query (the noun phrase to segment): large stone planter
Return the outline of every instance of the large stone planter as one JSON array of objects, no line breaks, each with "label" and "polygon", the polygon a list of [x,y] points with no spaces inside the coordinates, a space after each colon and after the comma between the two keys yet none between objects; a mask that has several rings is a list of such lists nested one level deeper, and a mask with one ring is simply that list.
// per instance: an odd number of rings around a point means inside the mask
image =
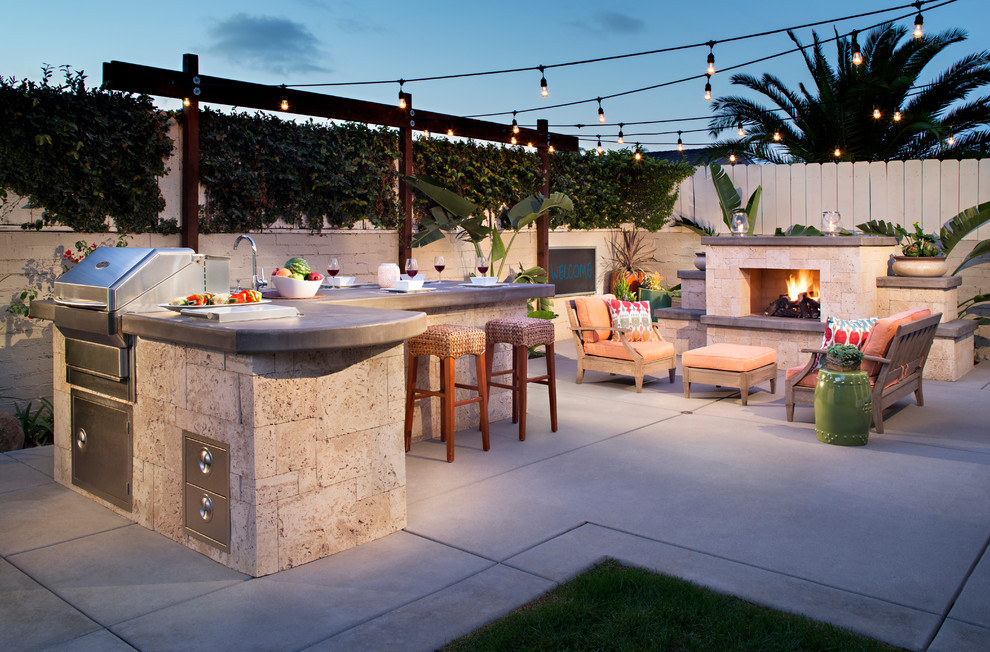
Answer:
[{"label": "large stone planter", "polygon": [[939,277],[944,275],[948,269],[945,261],[945,257],[921,257],[895,256],[892,266],[892,271],[896,276],[911,277]]},{"label": "large stone planter", "polygon": [[660,308],[669,308],[672,304],[672,300],[669,292],[662,290],[654,290],[639,287],[639,299],[642,301],[648,301],[650,305],[650,311],[651,319],[656,320],[655,311]]}]

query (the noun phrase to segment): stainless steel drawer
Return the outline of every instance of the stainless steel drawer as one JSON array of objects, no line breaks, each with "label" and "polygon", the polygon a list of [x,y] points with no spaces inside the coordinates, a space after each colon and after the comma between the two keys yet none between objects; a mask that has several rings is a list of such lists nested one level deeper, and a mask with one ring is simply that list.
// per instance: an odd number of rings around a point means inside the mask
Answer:
[{"label": "stainless steel drawer", "polygon": [[186,482],[224,497],[229,497],[229,458],[227,449],[214,443],[204,441],[196,436],[184,432],[184,478]]},{"label": "stainless steel drawer", "polygon": [[229,544],[229,506],[227,498],[187,483],[185,487],[185,503],[184,507],[185,519],[185,531],[192,536],[205,542],[227,551]]}]

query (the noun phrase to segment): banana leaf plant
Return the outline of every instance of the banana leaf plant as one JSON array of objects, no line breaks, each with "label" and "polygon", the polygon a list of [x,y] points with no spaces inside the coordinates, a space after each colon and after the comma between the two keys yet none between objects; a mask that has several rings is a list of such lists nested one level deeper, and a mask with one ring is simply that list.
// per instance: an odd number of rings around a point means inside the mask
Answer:
[{"label": "banana leaf plant", "polygon": [[[740,208],[742,204],[742,200],[727,173],[717,164],[711,164],[709,168],[711,172],[713,183],[715,187],[724,223],[731,229],[732,212]],[[747,235],[753,235],[755,229],[757,213],[762,193],[762,186],[758,186],[750,196],[745,207],[748,220],[748,228]]]},{"label": "banana leaf plant", "polygon": [[[430,179],[422,177],[406,176],[405,181],[435,202],[428,215],[422,217],[419,232],[413,237],[412,247],[419,247],[444,238],[447,233],[472,242],[478,256],[484,255],[481,246],[486,239],[490,240],[491,247],[488,255],[491,265],[490,275],[501,278],[508,252],[519,232],[549,210],[555,208],[573,211],[573,202],[565,193],[555,192],[546,197],[538,193],[524,199],[498,216],[480,213],[477,205]],[[513,232],[507,244],[501,233],[509,230]]]}]

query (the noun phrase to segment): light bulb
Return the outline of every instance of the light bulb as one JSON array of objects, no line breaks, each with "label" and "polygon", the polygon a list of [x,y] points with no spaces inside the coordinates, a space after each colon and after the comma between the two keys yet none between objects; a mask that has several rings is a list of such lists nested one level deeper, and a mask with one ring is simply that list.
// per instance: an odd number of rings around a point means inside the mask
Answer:
[{"label": "light bulb", "polygon": [[773,139],[776,143],[781,141],[781,135],[779,131],[775,131],[773,135]]},{"label": "light bulb", "polygon": [[706,83],[705,88],[705,92],[704,97],[706,101],[710,101],[712,97],[711,92],[711,88],[710,79],[711,75],[706,75],[708,81]]},{"label": "light bulb", "polygon": [[853,30],[851,39],[852,59],[852,63],[857,66],[863,63],[863,59],[857,39],[858,30]]},{"label": "light bulb", "polygon": [[895,111],[893,116],[893,120],[896,121],[900,121],[902,117],[900,111]]},{"label": "light bulb", "polygon": [[404,80],[399,80],[400,87],[398,95],[398,107],[404,111],[407,107],[407,103],[405,94],[403,91]]},{"label": "light bulb", "polygon": [[681,137],[682,132],[678,130],[677,149],[679,152],[683,152],[684,149]]},{"label": "light bulb", "polygon": [[547,82],[544,71],[544,67],[542,65],[538,67],[542,75],[540,83],[541,89],[541,96],[545,98],[549,95]]},{"label": "light bulb", "polygon": [[879,108],[875,107],[873,111],[873,116],[875,119],[879,119],[883,116]]},{"label": "light bulb", "polygon": [[913,38],[921,38],[923,35],[923,17],[920,11],[915,18],[913,34]]},{"label": "light bulb", "polygon": [[448,128],[447,133],[448,136],[454,136],[454,131],[452,128]]},{"label": "light bulb", "polygon": [[715,59],[713,53],[708,54],[707,67],[707,74],[712,75],[715,73]]},{"label": "light bulb", "polygon": [[189,98],[188,97],[184,97],[186,98],[183,98],[183,106],[187,107],[191,106],[191,102]]},{"label": "light bulb", "polygon": [[620,123],[620,129],[618,133],[618,137],[617,142],[619,144],[624,144],[624,136],[622,128],[624,124]]},{"label": "light bulb", "polygon": [[554,146],[550,145],[548,149],[549,154],[550,153],[554,153],[555,151],[555,150]]},{"label": "light bulb", "polygon": [[598,102],[598,119],[600,123],[604,123],[605,121],[605,116],[603,108],[601,105],[601,100],[599,97]]},{"label": "light bulb", "polygon": [[833,153],[834,157],[839,158],[841,155],[841,151],[839,147],[836,147]]},{"label": "light bulb", "polygon": [[733,164],[736,160],[736,155],[733,153],[731,153],[729,157],[729,161]]},{"label": "light bulb", "polygon": [[635,160],[637,161],[641,160],[642,156],[640,151],[638,150],[637,150],[634,155]]},{"label": "light bulb", "polygon": [[528,142],[526,147],[533,148],[533,144],[532,142]]},{"label": "light bulb", "polygon": [[950,135],[947,139],[947,144],[951,146],[952,146],[955,144],[955,140],[953,136]]},{"label": "light bulb", "polygon": [[512,138],[511,136],[510,142],[512,145],[516,145],[517,144],[517,140],[515,136],[513,136]]},{"label": "light bulb", "polygon": [[289,102],[286,93],[286,86],[283,84],[281,87],[281,98],[279,106],[282,111],[287,111],[289,108]]},{"label": "light bulb", "polygon": [[597,142],[597,146],[596,148],[597,152],[600,156],[604,151],[601,142],[600,137],[599,137]]},{"label": "light bulb", "polygon": [[741,138],[745,136],[745,131],[741,122],[739,122],[738,125],[737,132],[739,137]]},{"label": "light bulb", "polygon": [[518,134],[520,130],[517,121],[515,117],[517,112],[513,110],[512,131],[514,134]]}]

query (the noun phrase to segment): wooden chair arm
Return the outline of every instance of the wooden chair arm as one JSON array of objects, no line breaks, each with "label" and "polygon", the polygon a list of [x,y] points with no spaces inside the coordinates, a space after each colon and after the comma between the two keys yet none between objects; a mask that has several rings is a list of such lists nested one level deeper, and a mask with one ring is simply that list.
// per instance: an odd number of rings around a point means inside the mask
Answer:
[{"label": "wooden chair arm", "polygon": [[824,354],[827,352],[823,349],[803,348],[801,350],[802,353]]},{"label": "wooden chair arm", "polygon": [[890,364],[891,360],[887,359],[887,358],[869,355],[864,355],[862,359],[885,364]]}]

